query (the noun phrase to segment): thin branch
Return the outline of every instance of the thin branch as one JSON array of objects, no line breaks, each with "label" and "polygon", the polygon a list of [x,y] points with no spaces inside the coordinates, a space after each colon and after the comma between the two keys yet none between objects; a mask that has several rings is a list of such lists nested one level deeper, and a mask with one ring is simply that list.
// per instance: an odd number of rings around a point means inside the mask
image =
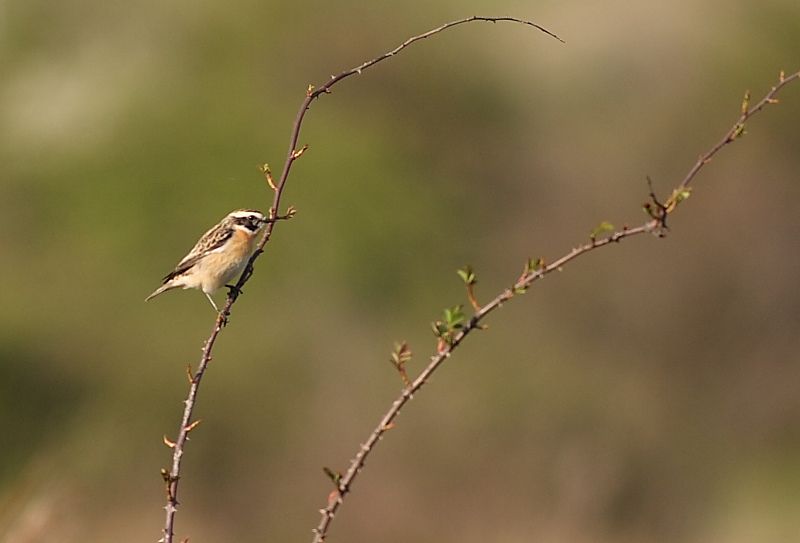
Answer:
[{"label": "thin branch", "polygon": [[321,519],[314,531],[313,543],[323,543],[336,514],[369,456],[388,429],[393,428],[400,411],[427,382],[429,378],[464,340],[472,331],[481,329],[481,323],[488,315],[519,294],[523,293],[535,282],[555,271],[559,271],[567,264],[581,256],[600,248],[617,243],[627,238],[647,233],[661,234],[668,214],[672,213],[680,202],[678,195],[687,189],[702,168],[723,148],[734,141],[742,134],[745,121],[762,110],[767,105],[777,103],[776,96],[782,88],[800,77],[800,71],[788,77],[781,73],[778,83],[754,106],[750,107],[747,95],[739,118],[723,139],[703,155],[677,186],[667,204],[660,208],[664,211],[637,227],[619,230],[602,239],[591,239],[550,264],[532,267],[528,266],[520,278],[512,285],[476,311],[462,328],[445,342],[440,341],[429,363],[409,386],[404,388],[350,462],[349,470],[338,480],[335,492],[330,495],[326,508],[320,509]]},{"label": "thin branch", "polygon": [[[414,43],[442,32],[450,28],[475,21],[495,22],[512,22],[532,27],[564,43],[560,37],[543,27],[531,21],[510,17],[493,17],[473,16],[466,18],[449,22],[422,34],[411,37],[393,49],[381,55],[331,77],[326,83],[318,86],[309,86],[306,93],[306,97],[297,113],[290,136],[290,143],[286,160],[277,187],[273,208],[277,209],[282,191],[292,166],[298,156],[298,144],[301,128],[305,115],[314,100],[324,94],[328,94],[333,86],[344,79],[357,74],[361,74],[365,70],[397,54]],[[259,245],[259,250],[263,248],[271,233],[271,227],[266,233],[265,237]],[[251,262],[257,257],[258,251]]]},{"label": "thin branch", "polygon": [[178,491],[183,455],[189,434],[197,425],[191,421],[202,379],[212,358],[212,350],[219,335],[227,323],[233,305],[241,294],[243,286],[253,274],[255,261],[263,252],[265,246],[269,241],[278,219],[283,218],[278,215],[284,188],[293,164],[309,148],[305,145],[298,148],[299,137],[303,120],[313,101],[323,94],[328,93],[335,84],[348,77],[361,72],[384,60],[393,56],[412,44],[455,26],[476,21],[495,22],[512,22],[532,27],[562,42],[561,38],[543,27],[533,22],[512,17],[491,17],[473,16],[444,24],[427,32],[410,38],[390,51],[330,78],[327,82],[317,87],[309,86],[304,99],[294,121],[290,136],[290,142],[286,160],[279,181],[275,184],[266,164],[262,169],[274,194],[273,200],[269,212],[270,221],[265,227],[263,236],[236,284],[229,292],[225,304],[216,319],[211,332],[202,349],[202,355],[196,372],[190,375],[190,386],[177,439],[169,444],[173,451],[170,471],[162,470],[167,492],[166,516],[161,543],[173,543],[175,518],[178,505]]},{"label": "thin branch", "polygon": [[761,111],[768,105],[777,104],[776,96],[784,87],[800,77],[800,71],[787,77],[781,71],[778,82],[758,103],[751,107],[749,103],[750,99],[750,92],[746,91],[742,106],[742,112],[737,121],[718,143],[707,152],[699,157],[697,161],[678,186],[677,190],[686,189],[702,168],[711,161],[714,155],[726,146],[745,134],[744,130],[746,121],[751,117]]}]

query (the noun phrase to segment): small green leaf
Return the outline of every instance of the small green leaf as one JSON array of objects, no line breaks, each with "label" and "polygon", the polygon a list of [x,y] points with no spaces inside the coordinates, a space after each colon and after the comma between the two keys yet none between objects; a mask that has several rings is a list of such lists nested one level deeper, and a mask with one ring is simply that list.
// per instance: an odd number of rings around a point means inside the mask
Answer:
[{"label": "small green leaf", "polygon": [[691,193],[691,187],[686,187],[686,188],[676,191],[675,199],[676,205],[684,201],[690,197]]},{"label": "small green leaf", "polygon": [[412,353],[407,343],[404,341],[402,342],[396,342],[391,356],[391,360],[394,365],[398,367],[401,367],[412,358]]},{"label": "small green leaf", "polygon": [[410,361],[412,357],[412,353],[406,341],[402,342],[396,342],[394,345],[394,349],[391,355],[390,362],[394,365],[406,387],[411,387],[411,382],[405,368],[406,363]]},{"label": "small green leaf", "polygon": [[467,265],[465,268],[457,270],[457,273],[466,285],[473,285],[477,282],[475,274],[471,266]]},{"label": "small green leaf", "polygon": [[458,305],[451,308],[446,308],[444,311],[444,321],[447,326],[447,330],[452,330],[459,327],[463,324],[465,318],[464,314],[462,310],[463,305]]},{"label": "small green leaf", "polygon": [[527,275],[540,271],[544,266],[544,259],[536,257],[538,258],[529,258],[526,263],[526,267],[525,271]]},{"label": "small green leaf", "polygon": [[598,226],[593,229],[590,235],[590,239],[595,239],[599,236],[606,233],[614,231],[614,225],[607,221],[602,221]]}]

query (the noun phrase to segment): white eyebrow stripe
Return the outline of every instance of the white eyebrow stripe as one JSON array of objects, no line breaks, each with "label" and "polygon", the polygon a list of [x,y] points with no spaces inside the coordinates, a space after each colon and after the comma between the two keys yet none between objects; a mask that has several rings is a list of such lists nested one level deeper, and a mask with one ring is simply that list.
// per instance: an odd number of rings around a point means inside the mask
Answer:
[{"label": "white eyebrow stripe", "polygon": [[260,212],[255,210],[240,210],[230,213],[228,216],[232,218],[248,218],[252,216],[256,216],[262,219],[266,217]]}]

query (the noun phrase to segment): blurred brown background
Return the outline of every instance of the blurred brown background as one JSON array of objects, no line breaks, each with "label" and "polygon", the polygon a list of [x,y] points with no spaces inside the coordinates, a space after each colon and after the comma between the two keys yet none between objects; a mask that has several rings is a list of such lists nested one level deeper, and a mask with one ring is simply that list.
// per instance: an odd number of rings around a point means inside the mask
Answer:
[{"label": "blurred brown background", "polygon": [[[470,262],[479,274],[478,296],[486,300],[511,283],[528,256],[557,257],[585,238],[598,222],[641,223],[648,174],[665,193],[735,120],[745,88],[760,98],[782,70],[800,69],[800,4],[795,0],[638,2],[377,2],[137,2],[10,0],[0,3],[0,245],[4,262],[0,269],[0,540],[10,542],[156,541],[162,528],[164,496],[159,470],[170,458],[161,435],[175,435],[186,391],[185,364],[196,362],[215,315],[200,292],[173,292],[146,304],[142,300],[205,229],[235,207],[268,207],[271,196],[255,166],[266,161],[279,170],[304,89],[445,21],[477,13],[532,18],[567,39],[565,45],[519,25],[477,23],[449,31],[341,85],[314,105],[300,140],[312,148],[296,165],[284,200],[300,209],[296,220],[280,225],[219,343],[201,392],[197,416],[205,421],[189,442],[176,535],[200,542],[307,541],[331,487],[320,467],[342,469],[398,391],[401,382],[387,360],[394,340],[409,340],[418,371],[435,346],[428,324],[446,306],[465,301],[456,269]],[[676,542],[781,543],[800,540],[800,417],[798,203],[800,199],[800,87],[794,85],[703,173],[667,239],[637,238],[583,258],[491,317],[489,330],[471,338],[407,409],[374,456],[333,528],[330,541]]]}]

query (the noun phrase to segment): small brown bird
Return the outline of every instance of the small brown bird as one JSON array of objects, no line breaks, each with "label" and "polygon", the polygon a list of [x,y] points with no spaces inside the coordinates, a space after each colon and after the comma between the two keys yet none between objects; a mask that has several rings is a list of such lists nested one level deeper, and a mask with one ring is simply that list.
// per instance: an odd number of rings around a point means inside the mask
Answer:
[{"label": "small brown bird", "polygon": [[241,273],[254,249],[254,243],[257,235],[268,221],[264,214],[256,210],[243,209],[231,212],[202,236],[190,252],[177,264],[176,268],[163,279],[163,284],[145,299],[146,301],[162,293],[175,288],[196,288],[202,290],[216,311],[219,310],[210,294],[226,284]]}]

